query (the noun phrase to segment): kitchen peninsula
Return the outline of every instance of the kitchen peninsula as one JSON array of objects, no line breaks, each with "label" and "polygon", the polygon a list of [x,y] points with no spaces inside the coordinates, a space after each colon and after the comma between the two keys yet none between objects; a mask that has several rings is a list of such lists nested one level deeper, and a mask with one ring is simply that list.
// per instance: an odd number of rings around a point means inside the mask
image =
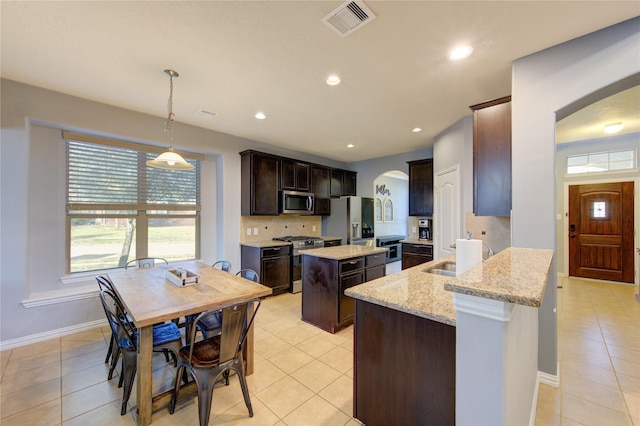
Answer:
[{"label": "kitchen peninsula", "polygon": [[343,293],[349,288],[377,278],[385,276],[387,248],[356,245],[343,245],[302,251],[302,320],[329,332],[334,333],[353,323],[354,307],[354,300]]},{"label": "kitchen peninsula", "polygon": [[537,372],[537,309],[541,304],[553,253],[549,250],[509,248],[457,277],[427,273],[427,269],[456,260],[453,255],[413,267],[392,275],[345,290],[346,294],[356,299],[354,337],[354,417],[366,424],[421,424],[427,419],[431,424],[518,424],[529,423],[536,386]]}]

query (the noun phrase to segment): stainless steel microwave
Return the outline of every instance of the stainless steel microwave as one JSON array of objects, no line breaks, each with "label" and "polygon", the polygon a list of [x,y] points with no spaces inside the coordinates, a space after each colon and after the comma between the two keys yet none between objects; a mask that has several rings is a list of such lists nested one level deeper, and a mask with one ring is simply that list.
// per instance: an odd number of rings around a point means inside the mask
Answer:
[{"label": "stainless steel microwave", "polygon": [[280,214],[291,214],[310,215],[314,213],[314,193],[284,190],[280,192]]}]

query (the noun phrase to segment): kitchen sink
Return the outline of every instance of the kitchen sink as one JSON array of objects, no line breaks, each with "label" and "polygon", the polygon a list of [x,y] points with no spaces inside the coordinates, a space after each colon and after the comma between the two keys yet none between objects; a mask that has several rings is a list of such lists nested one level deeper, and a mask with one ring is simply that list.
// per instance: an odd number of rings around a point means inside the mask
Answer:
[{"label": "kitchen sink", "polygon": [[426,272],[439,275],[455,277],[456,275],[456,262],[444,262],[428,268],[424,269],[424,272]]}]

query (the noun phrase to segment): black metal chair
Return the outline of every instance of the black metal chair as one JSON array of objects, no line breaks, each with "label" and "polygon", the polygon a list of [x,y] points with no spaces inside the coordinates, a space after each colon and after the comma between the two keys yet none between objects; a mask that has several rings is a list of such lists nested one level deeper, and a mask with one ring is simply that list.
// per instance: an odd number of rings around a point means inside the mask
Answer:
[{"label": "black metal chair", "polygon": [[147,268],[153,268],[156,264],[161,263],[168,265],[168,261],[165,258],[149,257],[147,258],[142,258],[134,259],[130,261],[125,265],[125,270],[135,266],[140,269]]},{"label": "black metal chair", "polygon": [[[137,361],[138,329],[128,320],[125,310],[116,294],[109,290],[105,289],[100,291],[100,299],[117,346],[117,351],[112,355],[116,360],[122,353],[122,368],[119,387],[124,386],[121,410],[121,415],[126,414],[126,408],[132,389],[137,367]],[[154,351],[170,351],[176,358],[182,345],[182,336],[177,326],[173,322],[162,324],[153,327],[153,341]]]},{"label": "black metal chair", "polygon": [[[234,304],[222,308],[222,332],[216,336],[195,342],[197,327],[202,318],[221,311],[207,311],[200,314],[195,321],[196,326],[191,329],[190,344],[181,348],[179,352],[179,361],[174,390],[169,409],[170,414],[174,414],[178,393],[185,369],[193,377],[197,385],[199,420],[200,426],[208,425],[211,408],[214,386],[219,377],[223,374],[228,385],[228,375],[230,371],[235,371],[238,376],[247,408],[249,413],[249,417],[253,417],[253,412],[246,380],[243,356],[243,350],[247,335],[260,305],[260,299]],[[256,303],[254,313],[248,316],[251,303]]]}]

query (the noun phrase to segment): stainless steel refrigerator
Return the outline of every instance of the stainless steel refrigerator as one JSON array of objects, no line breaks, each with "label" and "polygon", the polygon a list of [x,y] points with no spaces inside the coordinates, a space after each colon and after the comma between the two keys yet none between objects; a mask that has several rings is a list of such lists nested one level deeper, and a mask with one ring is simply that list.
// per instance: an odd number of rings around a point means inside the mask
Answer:
[{"label": "stainless steel refrigerator", "polygon": [[360,197],[356,196],[343,197],[331,199],[331,212],[330,216],[324,216],[322,220],[322,234],[326,236],[340,237],[342,240],[342,244],[358,244],[374,246],[374,202],[373,198]]}]

